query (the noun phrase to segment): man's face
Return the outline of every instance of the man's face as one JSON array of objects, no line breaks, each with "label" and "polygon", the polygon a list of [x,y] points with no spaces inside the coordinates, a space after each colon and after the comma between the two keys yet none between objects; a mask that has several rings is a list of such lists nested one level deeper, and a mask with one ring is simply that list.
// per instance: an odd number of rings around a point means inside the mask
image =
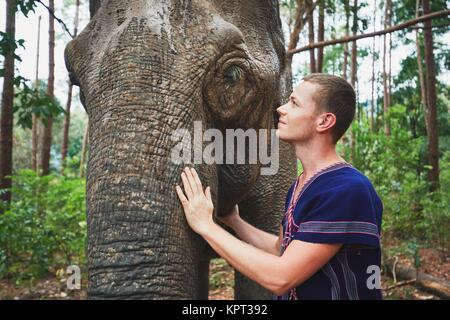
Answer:
[{"label": "man's face", "polygon": [[317,88],[316,84],[308,82],[301,82],[294,90],[290,96],[288,102],[277,109],[279,116],[278,128],[277,133],[280,139],[287,142],[296,142],[304,144],[310,141],[316,133],[316,125],[315,123],[318,118],[319,114],[316,108],[316,104],[313,100],[313,96]]}]

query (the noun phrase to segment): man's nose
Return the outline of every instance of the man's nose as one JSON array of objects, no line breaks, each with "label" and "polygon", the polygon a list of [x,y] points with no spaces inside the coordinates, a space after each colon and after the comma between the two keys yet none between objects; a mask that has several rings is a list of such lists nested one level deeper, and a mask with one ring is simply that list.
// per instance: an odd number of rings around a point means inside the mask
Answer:
[{"label": "man's nose", "polygon": [[278,114],[281,116],[281,115],[285,115],[286,114],[286,110],[285,112],[284,107],[286,105],[283,105],[281,106],[276,109]]}]

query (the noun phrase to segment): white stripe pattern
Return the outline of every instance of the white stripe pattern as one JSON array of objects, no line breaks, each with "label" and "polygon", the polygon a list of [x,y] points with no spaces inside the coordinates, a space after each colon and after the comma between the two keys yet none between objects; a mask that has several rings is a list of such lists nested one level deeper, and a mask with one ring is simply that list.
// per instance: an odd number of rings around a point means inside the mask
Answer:
[{"label": "white stripe pattern", "polygon": [[347,292],[350,300],[359,300],[359,297],[357,287],[356,278],[354,274],[350,268],[348,263],[347,250],[348,249],[344,249],[336,255],[340,264],[342,268],[343,273]]},{"label": "white stripe pattern", "polygon": [[299,227],[298,232],[304,232],[331,233],[363,233],[372,235],[379,238],[378,227],[374,224],[368,222],[356,221],[310,221],[301,223]]},{"label": "white stripe pattern", "polygon": [[329,279],[331,283],[331,290],[332,300],[339,300],[340,298],[340,287],[338,279],[330,263],[327,263],[322,269],[322,271]]}]

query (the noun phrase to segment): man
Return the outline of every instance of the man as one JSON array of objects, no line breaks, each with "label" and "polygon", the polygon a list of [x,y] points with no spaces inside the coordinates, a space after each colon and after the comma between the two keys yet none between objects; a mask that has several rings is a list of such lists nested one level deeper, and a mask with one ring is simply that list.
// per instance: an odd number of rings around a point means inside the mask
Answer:
[{"label": "man", "polygon": [[240,218],[237,205],[222,221],[233,229],[242,241],[233,236],[213,221],[213,206],[209,187],[204,191],[195,169],[186,168],[181,175],[185,193],[176,185],[176,190],[191,228],[205,239],[216,252],[240,272],[274,293],[274,299],[382,299],[379,287],[380,249],[380,239],[382,203],[369,180],[336,153],[336,143],[350,126],[355,114],[355,93],[351,85],[340,77],[322,74],[312,74],[304,78],[291,94],[287,103],[278,108],[279,120],[277,133],[280,139],[292,144],[303,168],[303,172],[292,185],[288,192],[285,205],[285,212],[278,237],[257,229]]}]

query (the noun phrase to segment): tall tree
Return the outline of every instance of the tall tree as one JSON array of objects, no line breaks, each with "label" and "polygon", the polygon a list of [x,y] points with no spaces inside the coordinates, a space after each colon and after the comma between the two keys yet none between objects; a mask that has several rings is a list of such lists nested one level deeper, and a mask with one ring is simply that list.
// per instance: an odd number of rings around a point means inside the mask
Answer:
[{"label": "tall tree", "polygon": [[[357,44],[356,40],[352,42],[351,63],[352,61],[351,68],[351,83],[353,87],[356,87],[357,73]],[[354,0],[353,11],[353,18],[352,33],[354,37],[357,34],[358,26],[358,1]]]},{"label": "tall tree", "polygon": [[[37,116],[35,112],[32,115],[32,170],[37,171],[37,162],[38,142],[38,129]],[[35,90],[36,98],[40,94],[39,89],[39,65],[40,43],[40,31],[41,21],[41,17],[39,14],[38,20],[38,24],[37,47],[36,61],[35,82]]]},{"label": "tall tree", "polygon": [[[324,41],[324,34],[325,30],[324,23],[325,18],[324,14],[325,8],[325,0],[319,0],[319,9],[318,30],[318,42]],[[317,57],[317,72],[321,73],[323,70],[323,61],[324,49],[325,48],[322,47],[318,48]]]},{"label": "tall tree", "polygon": [[[390,94],[389,82],[386,63],[387,57],[387,37],[386,33],[383,37],[383,93],[384,91],[383,98],[384,124],[384,129],[386,136],[390,136],[390,127],[389,122],[388,115],[390,104],[390,97],[389,92]],[[386,0],[385,6],[384,23],[384,27],[385,29],[390,26],[391,22],[391,13],[392,5],[391,0]]]},{"label": "tall tree", "polygon": [[[388,69],[387,74],[388,88],[388,106],[390,107],[392,103],[392,72],[391,74],[392,66],[392,39],[393,35],[391,32],[389,35],[388,57]],[[393,11],[393,7],[392,0],[388,0],[389,2],[389,21],[388,27],[392,27]]]},{"label": "tall tree", "polygon": [[[288,50],[290,49],[291,50],[295,48],[298,42],[300,33],[303,28],[303,21],[304,5],[304,1],[302,0],[297,0],[296,3],[296,9],[294,19],[294,24],[291,34],[290,32],[290,37],[288,45]],[[289,54],[287,54],[286,59],[286,67],[290,69],[291,71],[292,61],[293,55]]]},{"label": "tall tree", "polygon": [[[357,73],[357,44],[356,40],[352,42],[351,63],[352,61],[351,68],[351,83],[357,93],[356,87]],[[353,16],[352,31],[353,36],[357,35],[358,25],[358,4],[357,0],[354,0],[352,11]],[[353,162],[355,158],[355,139],[356,141],[355,133],[353,129],[351,129],[351,138],[350,140],[351,158]],[[359,107],[358,110],[358,118],[359,120]]]},{"label": "tall tree", "polygon": [[[372,68],[371,89],[371,100],[370,121],[370,128],[371,132],[375,132],[374,128],[375,126],[374,122],[375,104],[375,69],[376,41],[376,37],[373,37],[372,42]],[[375,0],[374,3],[373,25],[373,30],[376,31],[376,17],[377,5],[377,1]]]},{"label": "tall tree", "polygon": [[[349,0],[344,0],[343,3],[344,3],[345,19],[345,37],[348,37],[350,33],[350,26],[349,28],[350,22],[350,7]],[[344,44],[344,52],[343,71],[343,76],[346,80],[347,78],[347,73],[348,59],[349,53],[348,48],[348,44],[346,41]]]},{"label": "tall tree", "polygon": [[[318,2],[316,1],[313,5],[308,7],[305,2],[305,0],[296,0],[296,10],[294,22],[294,26],[290,34],[290,38],[288,46],[288,50],[294,50],[299,40],[299,35],[303,28],[307,22],[307,17],[308,19],[309,12],[312,12],[316,6]],[[291,70],[293,54],[289,53],[286,56],[286,69]]]},{"label": "tall tree", "polygon": [[[308,23],[308,40],[310,44],[314,43],[315,42],[314,21],[314,12],[313,8],[311,11],[312,5],[313,7],[312,0],[306,0],[308,11],[308,17],[307,15]],[[314,49],[309,51],[310,53],[310,69],[311,73],[315,73],[317,69],[316,68],[315,51]]]},{"label": "tall tree", "polygon": [[[424,113],[428,110],[427,101],[427,93],[425,80],[423,67],[422,62],[423,61],[421,41],[420,36],[420,32],[419,28],[416,28],[415,34],[416,38],[416,46],[417,58],[418,70],[419,80],[421,91],[421,100],[422,106]],[[416,18],[419,16],[420,0],[416,0]],[[428,130],[427,124],[428,126],[427,120],[426,123],[426,129]]]},{"label": "tall tree", "polygon": [[[67,101],[65,110],[65,114],[63,128],[63,135],[62,146],[61,150],[62,164],[61,171],[64,171],[67,153],[68,147],[69,134],[70,120],[70,112],[72,100],[72,95],[73,85],[69,79],[68,92]],[[73,34],[76,38],[78,32],[79,14],[80,0],[76,0],[75,14],[74,23],[74,30]]]},{"label": "tall tree", "polygon": [[[53,117],[49,116],[43,133],[41,145],[41,162],[40,166],[43,175],[47,175],[50,170],[50,152],[52,141],[52,135]],[[47,94],[50,99],[54,99],[54,69],[55,65],[54,58],[55,40],[54,17],[50,12],[49,14],[49,69],[47,85]],[[54,0],[49,0],[49,10],[54,13]]]},{"label": "tall tree", "polygon": [[[4,76],[2,96],[0,143],[0,189],[9,188],[11,187],[11,178],[9,177],[12,173],[13,128],[13,111],[14,89],[14,81],[15,75],[14,71],[15,59],[15,45],[9,47],[4,57],[4,64],[3,68]],[[6,0],[6,32],[10,38],[11,41],[15,41],[15,24],[16,0]],[[1,193],[1,200],[6,202],[8,206],[12,198],[10,191]]]},{"label": "tall tree", "polygon": [[[336,10],[337,12],[336,8],[333,8],[333,25],[331,33],[331,38],[332,40],[336,39]],[[338,59],[332,59],[332,74],[335,75],[336,73],[336,60]]]},{"label": "tall tree", "polygon": [[[428,174],[428,179],[431,184],[431,190],[436,190],[439,186],[439,148],[438,133],[437,110],[436,81],[435,61],[433,47],[432,23],[430,19],[424,22],[425,57],[426,73],[426,78],[427,108],[425,116],[427,124],[428,150],[428,157],[429,165],[432,167]],[[426,14],[430,13],[430,0],[423,0],[423,13]]]}]

